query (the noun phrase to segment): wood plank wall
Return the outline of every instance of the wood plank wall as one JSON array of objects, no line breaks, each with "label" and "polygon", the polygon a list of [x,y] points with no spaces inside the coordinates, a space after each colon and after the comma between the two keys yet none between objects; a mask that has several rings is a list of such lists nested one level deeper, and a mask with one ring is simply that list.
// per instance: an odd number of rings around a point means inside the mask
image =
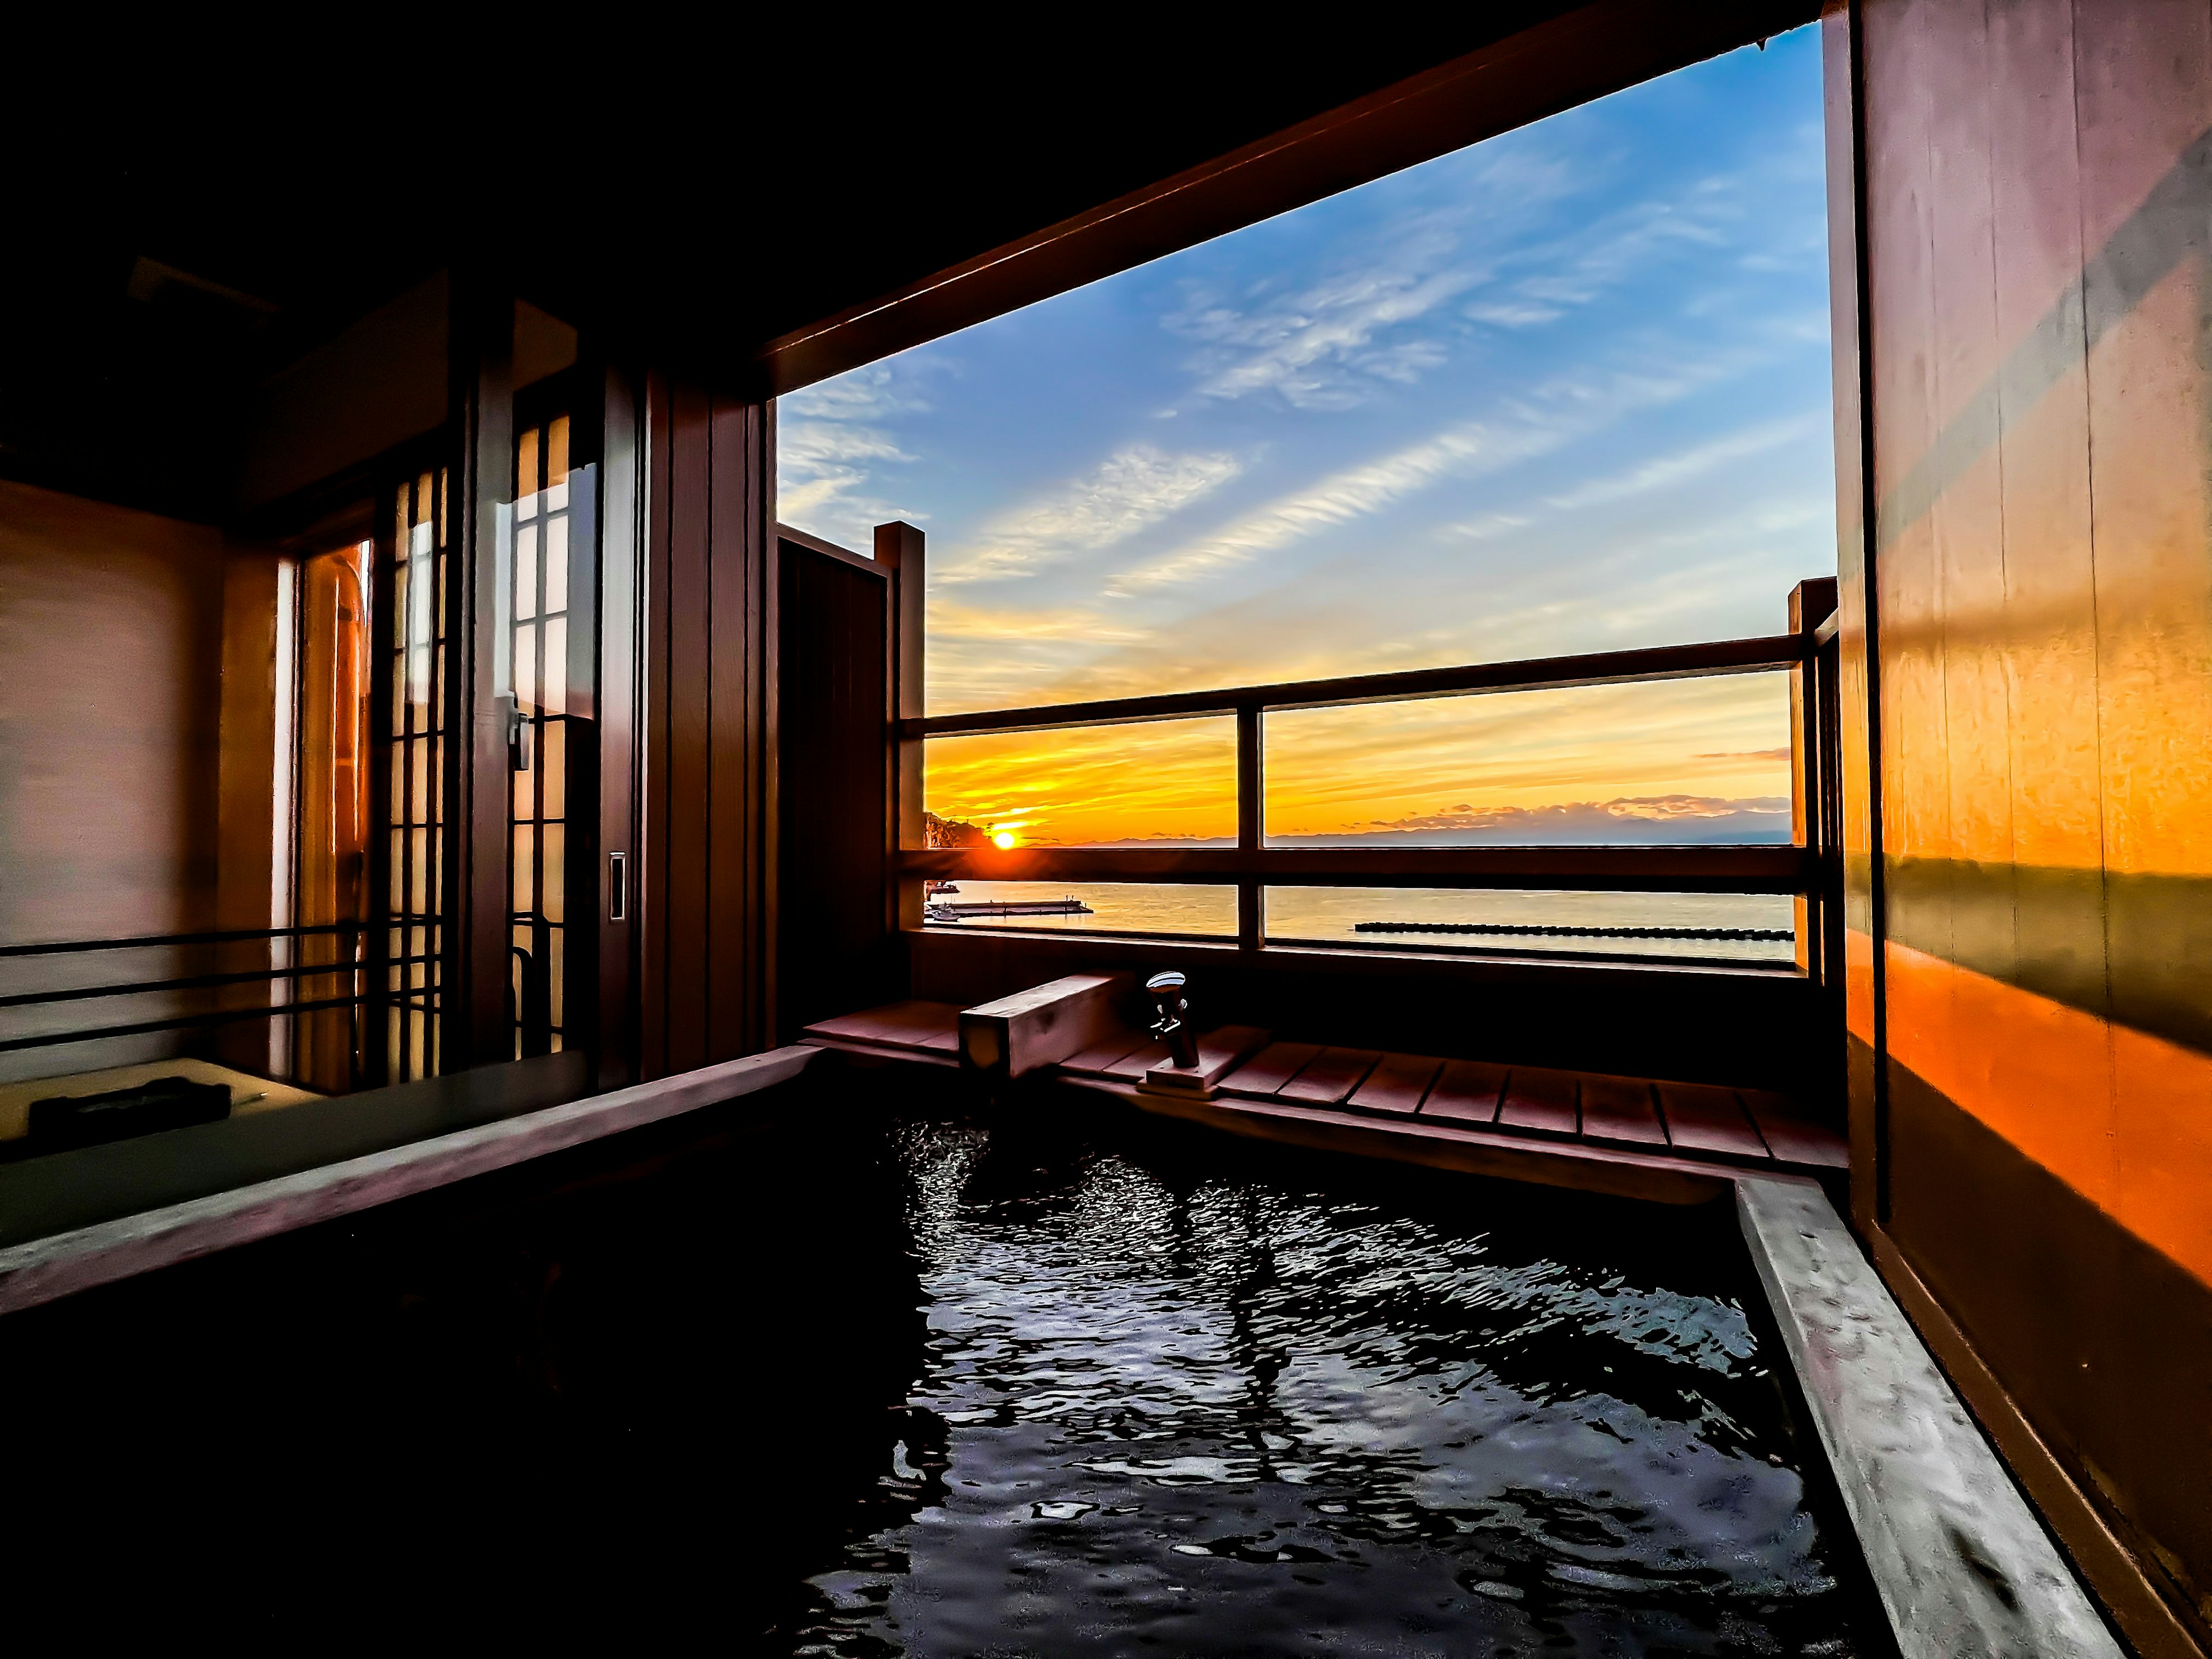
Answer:
[{"label": "wood plank wall", "polygon": [[778,1026],[786,1038],[814,1019],[888,1000],[903,990],[903,975],[895,975],[889,893],[888,770],[884,759],[890,708],[889,573],[785,539],[779,544],[778,738],[786,762],[778,777],[780,935],[778,949]]},{"label": "wood plank wall", "polygon": [[772,1019],[772,825],[766,806],[769,726],[768,663],[773,450],[770,410],[653,373],[645,377],[640,440],[645,489],[639,943],[640,1073],[647,1079],[741,1055],[765,1046]]},{"label": "wood plank wall", "polygon": [[1836,236],[1840,453],[1855,459],[1861,393],[1870,413],[1870,480],[1842,468],[1845,655],[1859,670],[1861,731],[1850,861],[1856,1209],[1882,1263],[2130,1638],[2148,1653],[2212,1644],[2212,9],[2201,0],[1861,0],[1828,19]]},{"label": "wood plank wall", "polygon": [[[217,529],[0,480],[0,944],[155,935],[217,924],[226,543]],[[155,979],[205,969],[180,946],[83,957],[19,959],[0,966],[0,991],[23,992],[112,978]],[[0,1079],[38,1077],[165,1056],[181,1051],[182,1037],[161,1034],[0,1055]],[[90,1026],[80,1004],[14,1012],[0,1022],[0,1036]],[[131,1018],[161,1018],[182,1012],[181,999],[170,994],[132,1001]],[[267,926],[267,865],[262,864],[262,909],[246,926]]]}]

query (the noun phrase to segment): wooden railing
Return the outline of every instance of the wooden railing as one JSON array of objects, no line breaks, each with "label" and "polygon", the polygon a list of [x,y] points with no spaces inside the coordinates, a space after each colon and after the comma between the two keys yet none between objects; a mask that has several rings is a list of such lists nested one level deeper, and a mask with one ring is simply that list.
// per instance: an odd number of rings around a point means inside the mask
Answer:
[{"label": "wooden railing", "polygon": [[[897,860],[903,916],[919,918],[921,884],[933,879],[1235,884],[1237,894],[1238,944],[1248,951],[1262,949],[1261,890],[1269,884],[1796,895],[1800,899],[1799,967],[1824,978],[1834,896],[1833,627],[1832,583],[1806,583],[1791,599],[1800,631],[1760,638],[899,720],[896,730],[908,776],[919,774],[917,750],[927,738],[1219,716],[1236,718],[1237,832],[1235,847],[1150,848],[1062,847],[902,848]],[[1796,845],[1522,846],[1375,848],[1267,847],[1264,830],[1264,713],[1499,692],[1540,690],[1773,672],[1793,674],[1792,761]]]},{"label": "wooden railing", "polygon": [[[387,959],[355,956],[342,961],[279,964],[246,969],[115,981],[0,995],[0,1012],[82,1002],[203,991],[219,993],[226,988],[314,979],[353,979],[357,989],[342,995],[234,1006],[217,1005],[186,1013],[20,1035],[0,1035],[0,1054],[360,1006],[370,994],[357,987],[368,969],[391,965]],[[216,930],[0,946],[0,959],[53,957],[94,952],[125,952],[331,937],[356,939],[372,931],[372,924],[351,921],[280,927]]]}]

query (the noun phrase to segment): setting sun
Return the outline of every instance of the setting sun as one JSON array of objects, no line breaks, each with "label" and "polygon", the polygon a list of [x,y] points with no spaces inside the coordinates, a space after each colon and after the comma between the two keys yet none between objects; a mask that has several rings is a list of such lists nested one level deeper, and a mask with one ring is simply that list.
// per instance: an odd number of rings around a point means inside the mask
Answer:
[{"label": "setting sun", "polygon": [[1001,830],[994,833],[991,838],[993,844],[1001,850],[1010,850],[1018,844],[1018,837],[1012,830]]}]

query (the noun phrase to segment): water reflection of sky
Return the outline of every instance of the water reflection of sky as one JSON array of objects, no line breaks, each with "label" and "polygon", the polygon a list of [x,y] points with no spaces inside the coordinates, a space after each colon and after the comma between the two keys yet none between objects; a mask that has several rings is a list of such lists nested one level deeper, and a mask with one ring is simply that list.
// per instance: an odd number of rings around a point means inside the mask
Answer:
[{"label": "water reflection of sky", "polygon": [[1518,1653],[1548,1647],[1613,1653],[1851,1653],[1844,1595],[1794,1464],[1797,1450],[1723,1258],[1669,1237],[1697,1228],[1677,1212],[1649,1211],[1650,1249],[1553,1250],[1596,1211],[1561,1194],[1531,1200],[1465,1181],[1330,1197],[1276,1175],[1239,1178],[955,1125],[913,1123],[899,1143],[931,1336],[901,1438],[878,1484],[905,1501],[814,1583],[817,1607],[802,1650],[830,1653]]}]

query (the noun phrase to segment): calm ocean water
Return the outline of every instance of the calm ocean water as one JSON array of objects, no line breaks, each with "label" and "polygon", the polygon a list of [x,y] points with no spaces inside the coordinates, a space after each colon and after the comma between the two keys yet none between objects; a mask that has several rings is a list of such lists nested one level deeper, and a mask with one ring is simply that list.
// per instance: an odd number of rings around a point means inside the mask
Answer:
[{"label": "calm ocean water", "polygon": [[[1789,940],[1623,939],[1522,933],[1461,935],[1356,931],[1358,922],[1473,923],[1510,926],[1790,930],[1794,902],[1786,896],[1275,887],[1267,892],[1265,927],[1272,940],[1356,943],[1370,948],[1411,945],[1522,955],[1532,951],[1789,963],[1795,948]],[[959,927],[1234,936],[1235,894],[1232,887],[1162,884],[1066,884],[969,880],[948,898],[957,902],[1078,897],[1093,914],[963,921]]]}]

